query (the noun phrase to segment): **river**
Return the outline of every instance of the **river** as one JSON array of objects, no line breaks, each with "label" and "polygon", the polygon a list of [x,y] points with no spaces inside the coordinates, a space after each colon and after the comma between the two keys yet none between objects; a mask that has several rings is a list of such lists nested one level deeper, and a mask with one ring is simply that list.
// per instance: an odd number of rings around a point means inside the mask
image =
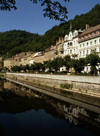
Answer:
[{"label": "river", "polygon": [[[44,94],[31,89],[9,81],[0,79],[0,136],[52,136],[81,136],[100,136],[100,107],[96,107],[97,111],[95,112],[92,111],[88,109],[86,109],[82,106],[77,105],[74,103],[65,102]],[[92,106],[91,104],[90,107]]]}]

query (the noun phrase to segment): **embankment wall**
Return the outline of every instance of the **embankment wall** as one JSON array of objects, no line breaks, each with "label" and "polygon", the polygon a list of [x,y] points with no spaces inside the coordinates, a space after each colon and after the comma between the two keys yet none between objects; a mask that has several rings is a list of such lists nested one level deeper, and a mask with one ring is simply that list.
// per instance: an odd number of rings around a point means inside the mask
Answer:
[{"label": "embankment wall", "polygon": [[90,76],[73,76],[69,75],[71,76],[65,75],[55,75],[51,74],[53,75],[47,74],[35,74],[19,73],[6,73],[6,78],[8,78],[20,81],[25,81],[38,84],[38,85],[42,85],[49,86],[55,88],[60,88],[60,85],[63,84],[73,84],[73,89],[71,90],[75,89],[73,90],[81,91],[94,94],[98,94],[99,96],[100,92],[100,77]]}]

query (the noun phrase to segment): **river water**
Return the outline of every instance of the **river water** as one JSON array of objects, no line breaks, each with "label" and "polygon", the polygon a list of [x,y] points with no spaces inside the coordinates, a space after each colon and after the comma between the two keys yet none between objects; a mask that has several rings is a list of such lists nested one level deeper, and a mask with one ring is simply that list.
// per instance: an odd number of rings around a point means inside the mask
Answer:
[{"label": "river water", "polygon": [[38,92],[35,90],[30,89],[20,85],[4,80],[0,80],[0,136],[62,136],[100,136],[100,107],[97,107],[99,111],[95,112],[94,112],[79,106],[77,103],[77,105],[59,100],[55,98],[46,95]]}]

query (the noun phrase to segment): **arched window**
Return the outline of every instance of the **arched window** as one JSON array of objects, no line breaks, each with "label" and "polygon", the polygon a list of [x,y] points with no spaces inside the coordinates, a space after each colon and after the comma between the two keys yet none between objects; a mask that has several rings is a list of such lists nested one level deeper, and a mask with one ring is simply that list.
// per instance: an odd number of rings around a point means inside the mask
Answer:
[{"label": "arched window", "polygon": [[70,46],[72,46],[72,42],[70,42]]}]

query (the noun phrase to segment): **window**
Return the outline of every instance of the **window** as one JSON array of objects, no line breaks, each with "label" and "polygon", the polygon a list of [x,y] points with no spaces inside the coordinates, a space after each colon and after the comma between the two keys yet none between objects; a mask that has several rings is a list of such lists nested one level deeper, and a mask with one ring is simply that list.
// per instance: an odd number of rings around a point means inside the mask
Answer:
[{"label": "window", "polygon": [[99,42],[100,44],[100,40],[99,38]]},{"label": "window", "polygon": [[80,47],[81,49],[81,45],[80,43]]},{"label": "window", "polygon": [[81,57],[81,53],[80,51],[80,55]]},{"label": "window", "polygon": [[94,44],[96,44],[96,40],[95,39]]},{"label": "window", "polygon": [[100,46],[99,48],[99,53],[100,51]]},{"label": "window", "polygon": [[87,55],[89,53],[87,49]]},{"label": "window", "polygon": [[83,56],[85,56],[85,51],[83,51]]},{"label": "window", "polygon": [[85,47],[85,44],[83,44],[83,47]]},{"label": "window", "polygon": [[91,40],[90,45],[92,45],[92,41]]},{"label": "window", "polygon": [[87,41],[87,45],[88,47],[88,43]]},{"label": "window", "polygon": [[72,46],[72,42],[70,42],[70,46]]},{"label": "window", "polygon": [[72,52],[72,50],[70,50],[70,55]]}]

